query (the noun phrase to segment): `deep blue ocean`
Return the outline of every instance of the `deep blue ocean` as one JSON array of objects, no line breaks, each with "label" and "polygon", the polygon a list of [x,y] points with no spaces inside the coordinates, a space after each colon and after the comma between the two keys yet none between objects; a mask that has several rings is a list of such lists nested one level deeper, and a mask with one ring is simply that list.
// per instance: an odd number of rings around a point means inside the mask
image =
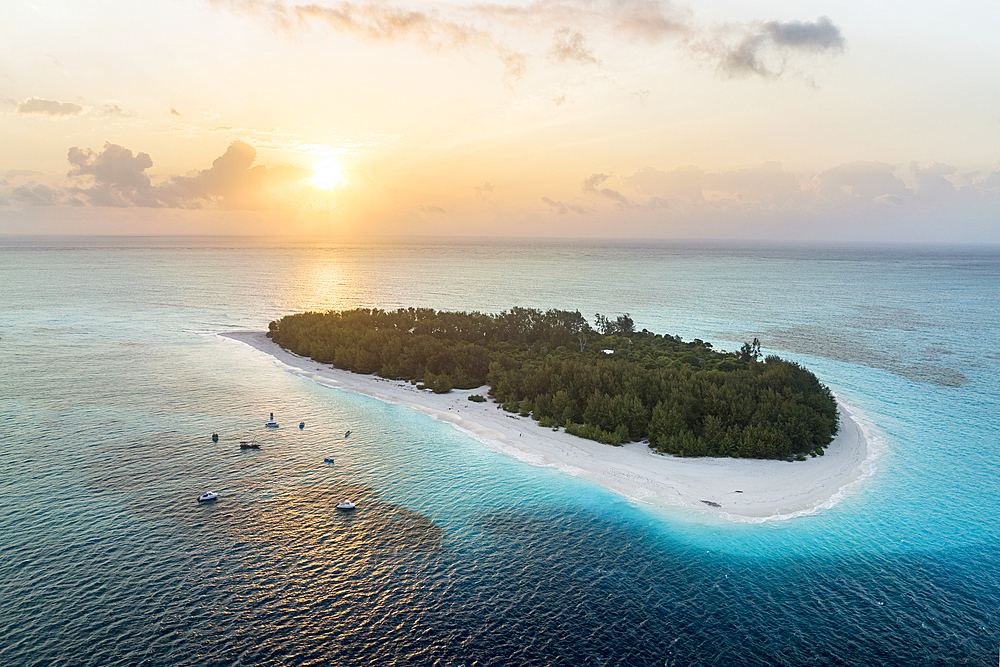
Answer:
[{"label": "deep blue ocean", "polygon": [[[485,240],[357,243],[205,238],[1,238],[0,257],[0,665],[997,665],[1000,636],[1000,249],[874,248]],[[627,501],[591,483],[496,454],[450,427],[412,410],[314,384],[276,365],[269,357],[216,332],[265,328],[271,319],[303,310],[414,306],[495,312],[519,306],[631,315],[639,328],[706,340],[731,351],[756,335],[769,351],[804,364],[854,408],[874,435],[874,474],[846,490],[839,502],[810,516],[742,524],[690,510],[658,510]],[[358,511],[338,514],[332,507],[347,496],[359,503]],[[221,493],[214,503],[195,502],[205,489]],[[261,442],[260,451],[239,450],[237,442]],[[263,428],[271,411],[282,427]]]}]

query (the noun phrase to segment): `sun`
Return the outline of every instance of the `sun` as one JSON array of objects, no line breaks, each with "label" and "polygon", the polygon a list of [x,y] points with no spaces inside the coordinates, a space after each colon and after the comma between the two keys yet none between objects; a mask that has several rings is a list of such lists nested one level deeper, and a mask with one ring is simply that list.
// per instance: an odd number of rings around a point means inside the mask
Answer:
[{"label": "sun", "polygon": [[343,177],[341,167],[335,162],[328,160],[322,160],[312,167],[314,174],[308,181],[315,187],[326,190],[331,190],[346,183]]}]

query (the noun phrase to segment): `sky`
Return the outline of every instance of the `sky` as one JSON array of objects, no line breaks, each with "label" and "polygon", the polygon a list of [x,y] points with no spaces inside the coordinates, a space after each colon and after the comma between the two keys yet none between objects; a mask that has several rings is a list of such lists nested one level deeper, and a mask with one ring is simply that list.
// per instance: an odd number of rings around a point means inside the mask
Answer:
[{"label": "sky", "polygon": [[417,0],[5,0],[0,7],[0,234],[259,234],[325,236],[495,236],[997,244],[1000,234],[1000,3],[968,0],[946,3],[857,1],[507,0],[436,2]]}]

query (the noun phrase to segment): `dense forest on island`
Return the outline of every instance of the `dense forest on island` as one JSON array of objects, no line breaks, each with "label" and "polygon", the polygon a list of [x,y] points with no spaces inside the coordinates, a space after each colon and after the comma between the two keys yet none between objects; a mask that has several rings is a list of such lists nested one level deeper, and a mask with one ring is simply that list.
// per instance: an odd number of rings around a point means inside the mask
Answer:
[{"label": "dense forest on island", "polygon": [[299,355],[349,371],[411,381],[439,393],[488,385],[490,394],[505,410],[534,418],[541,425],[610,444],[648,439],[650,447],[674,455],[788,459],[821,454],[838,429],[837,407],[831,392],[807,368],[771,355],[762,360],[759,342],[746,343],[739,352],[715,351],[710,343],[637,330],[628,314],[613,319],[597,314],[594,327],[579,312],[515,308],[496,315],[412,308],[389,311],[370,309],[288,315],[269,324],[268,336],[279,345]]}]

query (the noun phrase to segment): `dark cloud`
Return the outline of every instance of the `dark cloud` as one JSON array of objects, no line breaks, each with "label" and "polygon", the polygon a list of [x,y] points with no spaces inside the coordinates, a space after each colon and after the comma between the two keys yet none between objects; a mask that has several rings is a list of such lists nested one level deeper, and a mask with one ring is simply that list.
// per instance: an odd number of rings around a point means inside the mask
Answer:
[{"label": "dark cloud", "polygon": [[845,40],[839,28],[826,16],[821,16],[814,23],[795,21],[784,23],[773,21],[764,24],[764,33],[768,35],[774,44],[796,49],[816,51],[842,51],[845,46]]},{"label": "dark cloud", "polygon": [[54,100],[48,100],[36,97],[32,97],[20,102],[17,107],[17,111],[18,115],[41,115],[53,117],[63,117],[80,115],[84,112],[84,108],[77,104],[66,102],[61,102]]},{"label": "dark cloud", "polygon": [[719,59],[720,69],[729,76],[757,75],[767,78],[775,78],[783,74],[787,68],[789,55],[796,53],[838,53],[845,49],[845,40],[839,28],[825,15],[813,22],[792,21],[787,23],[772,21],[758,24],[735,31],[742,34],[735,45],[728,45],[721,39],[700,43],[699,48],[712,54]]}]

